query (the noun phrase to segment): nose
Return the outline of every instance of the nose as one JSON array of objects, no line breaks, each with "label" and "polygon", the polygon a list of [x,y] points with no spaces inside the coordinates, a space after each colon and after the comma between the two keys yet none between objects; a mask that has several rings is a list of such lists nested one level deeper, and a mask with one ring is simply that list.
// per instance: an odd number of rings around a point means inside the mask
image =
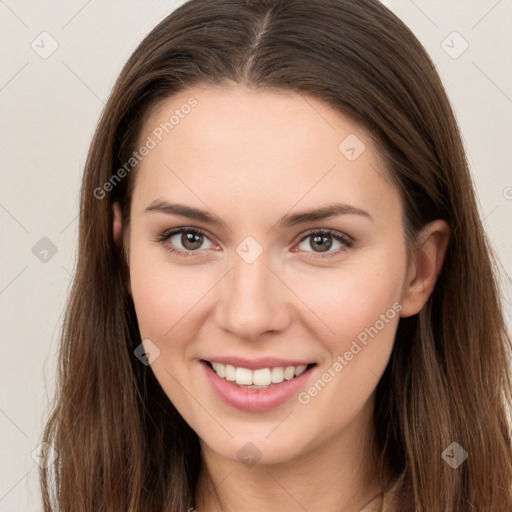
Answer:
[{"label": "nose", "polygon": [[216,311],[216,322],[219,327],[240,339],[253,341],[265,333],[282,331],[287,328],[291,320],[290,304],[288,304],[288,298],[292,295],[286,287],[282,280],[276,276],[277,272],[269,267],[269,263],[264,251],[255,261],[249,263],[237,254],[234,254],[232,270],[220,281],[218,290],[219,296]]}]

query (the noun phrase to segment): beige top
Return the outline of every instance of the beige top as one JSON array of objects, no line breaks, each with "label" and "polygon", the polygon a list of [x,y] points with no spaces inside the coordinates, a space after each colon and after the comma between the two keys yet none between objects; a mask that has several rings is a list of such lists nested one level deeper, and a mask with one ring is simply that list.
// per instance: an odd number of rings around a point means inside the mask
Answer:
[{"label": "beige top", "polygon": [[361,509],[360,512],[384,512],[383,503],[383,498],[382,493],[370,501],[366,506]]},{"label": "beige top", "polygon": [[393,504],[394,491],[394,487],[385,495],[382,493],[377,496],[371,500],[368,504],[363,507],[359,512],[394,512],[395,508]]},{"label": "beige top", "polygon": [[394,494],[393,491],[390,491],[386,494],[381,493],[370,501],[371,502],[367,504],[358,512],[394,512],[395,508],[393,505],[393,498]]}]

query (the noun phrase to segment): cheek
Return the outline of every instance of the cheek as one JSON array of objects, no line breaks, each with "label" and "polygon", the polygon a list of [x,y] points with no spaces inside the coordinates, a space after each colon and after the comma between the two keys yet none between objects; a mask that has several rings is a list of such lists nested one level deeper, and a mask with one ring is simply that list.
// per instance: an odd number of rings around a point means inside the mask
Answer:
[{"label": "cheek", "polygon": [[390,251],[389,254],[376,251],[353,263],[323,270],[313,269],[307,272],[290,276],[288,281],[298,296],[303,299],[307,307],[314,315],[314,322],[319,324],[317,333],[328,347],[332,355],[345,347],[347,342],[355,338],[360,334],[363,339],[365,330],[377,324],[378,329],[389,333],[388,322],[399,316],[401,292],[405,265],[405,255]]},{"label": "cheek", "polygon": [[[373,393],[389,361],[400,316],[401,305],[399,301],[401,280],[400,267],[384,272],[375,266],[366,268],[366,272],[360,273],[353,268],[348,271],[338,272],[337,276],[330,275],[328,279],[310,281],[308,305],[321,320],[314,334],[329,354],[322,362],[322,371],[317,380],[298,397],[300,403],[305,405],[305,409],[318,411],[317,417],[327,417],[329,421],[325,422],[323,435],[335,434],[340,425],[349,423],[357,414]],[[316,420],[304,419],[312,425]]]},{"label": "cheek", "polygon": [[207,276],[204,271],[200,277],[192,266],[180,267],[169,262],[168,256],[163,248],[156,249],[142,244],[133,244],[130,250],[130,279],[133,300],[142,337],[162,340],[176,329],[186,322],[188,314],[207,292],[209,287]]}]

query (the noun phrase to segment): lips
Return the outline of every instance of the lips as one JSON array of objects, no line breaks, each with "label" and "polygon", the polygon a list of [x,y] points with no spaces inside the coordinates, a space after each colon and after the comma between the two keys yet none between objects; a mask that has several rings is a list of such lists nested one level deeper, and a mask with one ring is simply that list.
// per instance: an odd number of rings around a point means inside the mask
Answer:
[{"label": "lips", "polygon": [[265,368],[297,366],[315,364],[315,362],[310,360],[290,359],[270,357],[266,357],[254,359],[248,359],[236,356],[211,356],[203,359],[203,361],[220,363],[224,365],[230,365],[235,367],[246,368],[251,370],[255,370]]},{"label": "lips", "polygon": [[[272,383],[267,386],[247,385],[239,385],[234,381],[230,381],[218,375],[209,361],[201,360],[201,366],[208,381],[213,389],[221,400],[232,407],[252,412],[263,412],[274,408],[292,399],[300,390],[305,388],[308,380],[312,379],[317,372],[317,364],[313,363],[307,364],[305,369],[296,376],[292,377],[288,380],[284,380],[279,383]],[[245,367],[235,367],[239,370],[246,370],[254,373],[280,367],[272,366],[262,366],[263,364],[276,363],[281,364],[300,363],[296,366],[303,366],[302,361],[295,361],[271,358],[254,361],[251,366],[256,367],[255,371]],[[230,362],[240,361],[240,358],[229,358]],[[228,361],[228,359],[215,358],[219,360]]]}]

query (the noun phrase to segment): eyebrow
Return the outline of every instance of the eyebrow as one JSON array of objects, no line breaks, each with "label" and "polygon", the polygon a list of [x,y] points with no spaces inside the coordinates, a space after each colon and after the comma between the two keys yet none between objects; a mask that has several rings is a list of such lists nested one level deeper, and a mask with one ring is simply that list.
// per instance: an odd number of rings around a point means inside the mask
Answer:
[{"label": "eyebrow", "polygon": [[[284,229],[305,223],[317,221],[336,216],[343,215],[357,215],[365,217],[372,221],[374,220],[367,211],[361,209],[347,204],[339,203],[335,203],[321,208],[304,211],[298,213],[284,215],[276,224],[277,229]],[[162,200],[157,199],[145,208],[145,213],[155,212],[184,217],[205,223],[214,226],[226,225],[217,217],[212,215],[208,212],[197,208],[181,204],[172,204]]]}]

